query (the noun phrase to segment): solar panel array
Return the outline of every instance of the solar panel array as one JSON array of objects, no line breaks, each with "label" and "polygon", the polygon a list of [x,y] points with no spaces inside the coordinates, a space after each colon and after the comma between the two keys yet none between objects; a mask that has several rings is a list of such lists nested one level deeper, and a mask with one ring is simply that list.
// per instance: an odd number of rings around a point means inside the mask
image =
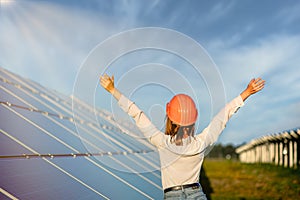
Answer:
[{"label": "solar panel array", "polygon": [[236,151],[239,155],[240,161],[248,163],[271,163],[280,166],[288,167],[293,168],[300,168],[300,128],[296,128],[290,130],[268,135],[263,136],[252,140],[248,143],[243,145],[236,149]]},{"label": "solar panel array", "polygon": [[[54,90],[48,89],[30,80],[21,77],[0,67],[0,194],[0,199],[108,199],[161,199],[163,195],[161,185],[158,156],[156,149],[143,139],[139,139],[129,136],[137,130],[127,123],[117,124],[110,113],[100,109],[96,109],[78,99],[62,95]],[[78,113],[73,118],[72,99],[76,104]],[[96,115],[99,120],[94,120]]]}]

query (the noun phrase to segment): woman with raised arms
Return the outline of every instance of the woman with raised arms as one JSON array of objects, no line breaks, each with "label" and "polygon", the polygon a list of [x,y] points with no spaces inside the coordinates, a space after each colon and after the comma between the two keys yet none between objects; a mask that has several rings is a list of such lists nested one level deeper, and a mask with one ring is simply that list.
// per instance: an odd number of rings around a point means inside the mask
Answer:
[{"label": "woman with raised arms", "polygon": [[252,79],[245,90],[239,95],[231,101],[214,117],[210,123],[200,134],[194,135],[195,125],[198,115],[198,111],[192,98],[185,94],[178,94],[174,96],[166,106],[166,124],[164,133],[156,128],[145,114],[139,108],[136,104],[123,95],[114,85],[114,76],[110,77],[106,74],[100,77],[100,82],[101,86],[114,96],[120,107],[134,119],[137,126],[145,136],[158,150],[160,158],[162,184],[164,192],[164,199],[195,199],[206,200],[206,197],[202,190],[201,186],[198,181],[200,173],[200,169],[203,162],[205,150],[216,142],[223,129],[230,118],[240,107],[244,105],[244,101],[250,96],[258,92],[264,88],[265,81],[260,78]]}]

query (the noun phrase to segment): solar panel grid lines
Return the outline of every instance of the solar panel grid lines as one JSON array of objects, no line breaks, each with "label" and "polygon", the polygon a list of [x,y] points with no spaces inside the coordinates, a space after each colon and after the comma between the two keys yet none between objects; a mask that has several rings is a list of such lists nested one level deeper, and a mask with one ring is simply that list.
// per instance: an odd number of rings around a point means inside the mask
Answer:
[{"label": "solar panel grid lines", "polygon": [[[119,127],[121,132],[125,133],[127,135],[133,135],[132,131],[129,131],[128,128],[124,127],[124,125],[119,124],[115,121],[111,119],[107,119],[108,123],[109,121],[113,126],[117,126]],[[145,146],[147,146],[149,148],[154,149],[153,145],[152,145],[148,142],[146,142],[146,141],[142,139],[138,141],[142,142]]]},{"label": "solar panel grid lines", "polygon": [[17,198],[2,188],[0,186],[0,193],[1,193],[7,197],[12,200],[18,200],[18,198]]},{"label": "solar panel grid lines", "polygon": [[[7,72],[9,71],[3,70],[2,70],[7,76],[13,79],[13,80],[14,81],[3,78],[2,77],[2,81],[3,79],[8,83],[20,89],[23,89],[34,94],[38,94],[40,96],[47,96],[44,92],[40,92],[44,90],[37,90],[31,86],[30,87],[30,82],[28,79],[25,83],[25,80],[21,80],[23,79],[15,74]],[[51,98],[58,99],[54,97],[53,97]],[[47,91],[49,91],[48,89]]]},{"label": "solar panel grid lines", "polygon": [[[79,101],[87,110],[91,111],[92,110],[88,105],[83,102],[79,100],[76,101]],[[109,123],[113,123],[113,127],[117,127],[118,126],[112,119],[111,121],[111,116],[106,118],[111,122]],[[51,98],[48,98],[47,95],[43,95],[43,93],[41,96],[53,103],[55,104],[56,103],[51,100]],[[61,108],[63,109],[67,112],[70,112],[67,114],[72,114],[68,109],[64,109],[64,107]],[[146,142],[142,142],[149,147],[152,145]],[[14,77],[16,76],[9,75],[12,77],[17,80],[18,80],[18,79]],[[72,118],[66,118],[68,119],[72,122],[73,121]],[[79,122],[84,123],[84,121],[83,120],[79,120]],[[36,91],[36,90],[31,88],[30,92],[32,90]],[[44,112],[44,114],[48,114],[48,112]],[[61,105],[57,104],[58,107],[61,107],[59,106]],[[52,98],[52,99],[56,99],[57,101],[57,98]],[[60,118],[62,118],[62,115],[60,115]],[[47,103],[46,106],[48,106]],[[127,134],[129,132],[128,130]],[[15,85],[17,84],[12,84]],[[40,87],[39,85],[38,87]],[[62,102],[64,102],[63,100]],[[82,113],[84,113],[83,111]],[[93,125],[95,125],[94,123]]]},{"label": "solar panel grid lines", "polygon": [[[45,103],[39,100],[38,100],[40,103],[45,105]],[[46,103],[46,106],[50,109],[51,109],[53,108],[49,107]],[[27,105],[31,106],[30,105],[30,104],[27,103]],[[34,108],[32,109],[39,110],[35,108]],[[18,98],[20,97],[14,96],[17,98]],[[25,93],[27,93],[26,90]],[[32,96],[33,98],[35,97],[33,96]],[[92,125],[90,124],[89,124],[87,125]],[[30,95],[29,93],[28,95]],[[54,111],[56,111],[55,109]],[[23,100],[23,102],[24,102],[24,101]],[[70,119],[70,118],[69,117],[69,119]],[[84,120],[83,119],[83,121],[84,121]],[[92,128],[93,128],[93,127],[92,126]],[[98,129],[97,128],[97,130],[98,130]]]},{"label": "solar panel grid lines", "polygon": [[[48,100],[48,103],[52,103],[56,102],[63,103],[67,103],[61,98],[59,98],[55,96],[52,96],[54,95],[58,93],[57,92],[54,94],[53,92],[55,91],[51,90],[46,90],[48,94],[41,92],[38,91],[45,91],[45,88],[41,87],[40,85],[35,83],[31,81],[27,81],[27,83],[26,83],[20,78],[16,75],[11,73],[6,72],[6,76],[7,75],[14,80],[12,81],[8,81],[10,80],[4,79],[7,80],[6,82],[14,86],[22,84],[26,84],[26,87],[22,85],[22,86],[18,88],[23,89],[23,91],[27,91],[26,95],[31,93],[35,95],[36,94],[44,99]],[[72,116],[72,112],[68,109],[64,109],[64,107],[59,104],[56,104],[57,107],[62,109],[63,110],[71,116]],[[48,95],[52,92],[53,93],[53,95],[52,95]],[[36,99],[36,98],[34,99],[38,101],[41,99]],[[58,113],[60,112],[56,110],[57,114]],[[46,108],[48,105],[49,104],[46,104]],[[33,97],[33,95],[30,96]]]},{"label": "solar panel grid lines", "polygon": [[0,67],[0,70],[2,73],[3,76],[5,74],[7,78],[10,78],[16,80],[16,78],[19,82],[19,85],[22,85],[22,87],[25,87],[32,91],[34,93],[39,93],[39,92],[30,86],[28,85],[28,81],[30,81],[30,80],[23,78],[16,74],[12,73],[7,70],[4,69]]},{"label": "solar panel grid lines", "polygon": [[9,107],[5,106],[3,107],[5,107],[13,113],[15,114],[33,126],[38,129],[52,138],[65,146],[75,152],[78,153],[76,149],[71,146],[60,139],[52,134],[48,131],[41,127],[39,125],[28,119],[19,113]]},{"label": "solar panel grid lines", "polygon": [[114,127],[119,127],[119,131],[122,133],[124,133],[124,135],[129,136],[127,135],[132,136],[136,137],[135,138],[135,140],[137,140],[144,145],[150,149],[155,149],[155,147],[151,144],[144,138],[143,137],[141,138],[135,136],[138,135],[135,130],[133,131],[128,129],[132,129],[132,127],[130,127],[130,122],[127,122],[127,124],[121,124],[112,119],[112,117],[107,119],[106,120]]},{"label": "solar panel grid lines", "polygon": [[[88,111],[91,115],[87,115],[90,117],[93,115],[94,115],[101,118],[100,119],[104,120],[110,123],[113,126],[109,126],[109,128],[116,128],[119,130],[118,131],[133,135],[132,132],[133,127],[132,126],[130,127],[131,124],[127,121],[124,121],[123,123],[120,121],[116,122],[113,117],[112,113],[109,113],[108,111],[98,108],[92,108],[90,105],[79,99],[74,96],[71,96],[72,102],[73,100],[73,105],[71,106],[75,106],[80,110]],[[153,148],[153,147],[150,143],[146,142],[143,140],[140,141],[144,143],[144,144],[151,148]],[[80,114],[84,115],[86,113],[84,112],[79,112],[75,114],[81,115]],[[129,131],[128,128],[132,130]],[[77,119],[76,117],[75,115],[75,119]]]},{"label": "solar panel grid lines", "polygon": [[[110,199],[108,198],[102,194],[97,191],[93,188],[88,185],[82,181],[75,177],[71,174],[66,171],[60,167],[56,165],[47,159],[46,158],[42,158],[42,159],[50,164],[64,173],[80,183],[86,187],[92,190],[93,191],[106,199]],[[1,129],[0,128],[0,132],[4,134],[8,137],[15,141],[16,142],[30,151],[35,154],[39,154],[38,152],[26,145],[22,142],[9,134]]]},{"label": "solar panel grid lines", "polygon": [[[134,138],[129,135],[134,135],[132,126],[125,123],[118,124],[109,112],[89,105],[82,101],[78,107],[79,115],[74,118],[72,102],[74,98],[66,96],[56,91],[45,88],[41,85],[0,68],[0,108],[1,116],[0,124],[2,143],[0,149],[0,171],[5,172],[6,176],[0,177],[0,182],[4,183],[3,188],[17,198],[34,199],[49,198],[50,192],[54,199],[73,199],[77,197],[89,199],[95,199],[96,195],[102,199],[118,199],[122,198],[147,199],[157,199],[162,198],[158,156],[155,148],[144,139]],[[39,153],[36,154],[31,152],[19,143],[14,143],[4,138],[4,131],[28,147]],[[75,124],[84,133],[78,135]],[[47,174],[51,176],[49,182],[43,179]],[[28,185],[23,185],[21,180],[25,178]],[[35,170],[39,164],[45,167]],[[121,191],[116,193],[115,186]],[[87,151],[89,148],[96,151]],[[5,145],[10,145],[10,149]],[[140,173],[142,171],[147,173]]]},{"label": "solar panel grid lines", "polygon": [[[51,107],[43,101],[39,99],[31,93],[26,90],[25,90],[22,88],[21,87],[19,92],[23,92],[23,95],[26,95],[27,100],[29,97],[31,101],[35,100],[38,103],[46,107],[43,108],[45,109],[42,109],[44,113],[61,113],[56,109],[52,108],[51,110]],[[21,100],[19,101],[25,102],[25,100],[18,95],[19,94],[15,92],[17,91],[12,92],[11,88],[6,88],[2,86],[1,86],[3,90],[4,90],[8,93],[9,93],[15,97],[15,98]],[[41,110],[35,106],[31,105],[33,104],[27,103],[24,104],[28,107],[31,107],[31,109],[37,110]],[[46,110],[47,109],[49,110]]]},{"label": "solar panel grid lines", "polygon": [[[123,126],[125,125],[121,125],[115,121],[113,119],[111,115],[108,116],[103,119],[110,124],[110,126],[104,125],[106,124],[101,124],[102,128],[107,129],[112,129],[117,131],[121,133],[128,133],[124,135],[128,138],[128,135],[132,135],[132,132],[128,130],[128,129]],[[138,141],[149,148],[154,149],[154,147],[143,139],[142,139]],[[95,114],[100,114],[97,116],[101,117],[100,112],[97,112],[95,109]],[[93,124],[94,127],[92,128],[97,128],[97,125],[99,124]],[[133,139],[130,136],[128,141]],[[123,136],[119,134],[118,137],[122,137]],[[89,110],[91,110],[90,108]],[[111,135],[110,133],[109,135]],[[136,141],[135,142],[136,144]]]},{"label": "solar panel grid lines", "polygon": [[27,110],[33,112],[37,112],[42,114],[51,116],[61,118],[59,119],[63,119],[70,120],[70,117],[64,116],[60,114],[52,113],[51,113],[44,111],[29,107],[22,106],[15,104],[11,103],[7,101],[6,102],[0,101],[0,104],[5,104],[10,107],[14,107]]},{"label": "solar panel grid lines", "polygon": [[[119,162],[119,161],[114,158],[113,159],[119,163],[121,165],[132,172],[136,172],[134,171],[126,165],[123,165],[125,164]],[[104,150],[102,149],[101,149],[96,146],[94,146],[97,150],[102,151]],[[74,133],[71,131],[74,136],[77,137],[79,136],[75,133]],[[132,161],[135,162],[139,165],[141,164],[139,163],[135,160]],[[122,145],[122,143],[117,142],[119,141],[114,141],[117,143]],[[130,149],[125,149],[128,151],[133,151]],[[50,118],[49,118],[52,122],[54,120]],[[66,146],[70,148],[70,146],[66,145],[64,146]],[[99,129],[96,129],[97,132]],[[56,121],[53,122],[57,123]],[[80,138],[83,139],[84,141],[84,138]],[[61,140],[58,141],[61,142]],[[90,142],[88,141],[87,141],[88,143]],[[63,126],[62,124],[61,126]],[[73,148],[72,150],[74,150]]]},{"label": "solar panel grid lines", "polygon": [[85,156],[89,157],[92,156],[105,156],[124,155],[133,154],[148,153],[153,151],[149,151],[143,150],[145,151],[141,151],[127,152],[126,151],[120,152],[106,152],[90,153],[92,152],[84,153],[78,153],[60,154],[49,154],[51,153],[45,154],[26,154],[24,153],[20,155],[0,155],[0,159],[23,159],[40,158],[44,158],[42,157],[54,159],[55,158],[70,157],[75,158]]},{"label": "solar panel grid lines", "polygon": [[[138,154],[137,153],[137,157],[142,160],[146,162],[148,165],[149,166],[153,167],[153,169],[159,169],[159,167],[158,163],[155,164],[154,162],[150,162],[150,160],[146,159],[142,156]],[[149,149],[152,149],[154,152],[155,150],[151,144],[149,145],[151,145]],[[139,142],[146,142],[143,140],[139,140]],[[112,134],[107,134],[110,135]],[[148,144],[147,146],[149,147]],[[111,131],[110,133],[112,133]],[[130,149],[129,151],[131,151]],[[158,158],[157,159],[158,161]]]},{"label": "solar panel grid lines", "polygon": [[[60,126],[62,126],[68,131],[72,133],[75,137],[79,137],[78,136],[77,134],[70,130],[69,130],[62,125]],[[94,148],[98,148],[97,147],[90,143],[89,141],[85,140],[85,138],[81,138],[82,140],[90,145],[96,147]],[[138,163],[135,159],[131,160],[136,163],[138,164],[136,165],[140,165],[139,161]],[[49,119],[49,120],[54,121],[56,124],[57,122],[50,118]],[[157,166],[153,166],[157,169],[159,167]],[[148,164],[152,165],[152,163],[148,162]],[[140,158],[144,160],[143,156],[142,158],[141,156]],[[99,130],[98,128],[97,131]],[[98,150],[100,149],[97,149],[97,151]],[[99,136],[98,138],[100,138]]]},{"label": "solar panel grid lines", "polygon": [[9,80],[2,77],[0,77],[0,81],[2,81],[2,82],[10,84],[18,88],[22,88],[26,90],[29,90],[30,92],[38,94],[39,93],[35,90],[30,89],[26,87],[22,86],[19,84],[13,82]]},{"label": "solar panel grid lines", "polygon": [[[134,158],[129,157],[128,154],[133,154],[135,151],[140,152],[137,150],[130,149],[126,148],[124,152],[128,152],[129,153],[124,156],[128,156],[127,157],[128,161],[129,161],[135,164],[134,167],[140,167],[145,171],[153,171],[153,169],[157,169],[159,167],[156,165],[154,165],[143,157],[143,156],[138,153],[139,154],[136,154]],[[113,157],[112,158],[113,160],[117,162],[120,166],[122,166],[126,169],[130,171],[131,172],[136,173],[138,172],[134,170],[129,167],[123,163]],[[159,178],[159,176],[155,174],[153,175]],[[152,166],[152,168],[149,168],[149,165]],[[161,187],[156,184],[156,187]],[[148,151],[150,152],[154,151],[152,150]],[[144,178],[142,175],[141,177],[144,179]],[[149,181],[146,179],[145,179],[145,180]],[[148,165],[146,165],[147,163]],[[114,146],[113,147],[114,149]],[[141,162],[142,161],[144,162]]]},{"label": "solar panel grid lines", "polygon": [[[10,107],[15,107],[31,111],[32,112],[38,112],[42,114],[48,113],[45,115],[59,117],[61,119],[69,119],[69,117],[66,117],[59,114],[50,113],[38,110],[34,108],[21,106],[15,105],[8,102],[0,102],[0,104],[4,104]],[[60,126],[64,127],[68,132],[74,133],[72,134],[76,137],[80,137],[75,132],[69,129],[63,125]],[[83,140],[91,145],[93,144],[89,143],[89,141],[85,140],[85,138],[79,138]],[[49,120],[53,121],[53,122],[57,123],[57,122],[49,118]],[[85,124],[88,124],[86,121]]]}]

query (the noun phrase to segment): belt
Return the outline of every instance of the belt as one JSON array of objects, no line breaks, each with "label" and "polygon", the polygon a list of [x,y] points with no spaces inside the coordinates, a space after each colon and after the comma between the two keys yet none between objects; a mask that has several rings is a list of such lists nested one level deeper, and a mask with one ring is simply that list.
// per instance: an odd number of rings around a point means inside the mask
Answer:
[{"label": "belt", "polygon": [[189,184],[177,186],[172,187],[168,188],[165,189],[164,192],[165,193],[172,191],[182,190],[188,188],[190,188],[195,189],[200,187],[200,184],[198,183],[192,183],[194,184]]}]

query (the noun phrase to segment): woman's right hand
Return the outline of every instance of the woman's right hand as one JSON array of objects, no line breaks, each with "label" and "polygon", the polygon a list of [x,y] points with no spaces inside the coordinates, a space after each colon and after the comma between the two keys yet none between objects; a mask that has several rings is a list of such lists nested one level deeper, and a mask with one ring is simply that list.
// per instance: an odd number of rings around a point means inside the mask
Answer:
[{"label": "woman's right hand", "polygon": [[106,74],[102,75],[104,76],[100,76],[100,82],[101,86],[105,89],[110,93],[113,94],[115,89],[114,82],[114,76],[110,77]]},{"label": "woman's right hand", "polygon": [[249,96],[250,96],[260,91],[264,88],[265,84],[265,80],[264,80],[260,78],[255,78],[257,79],[252,79],[249,83],[247,87],[241,94],[241,96],[244,102]]}]

